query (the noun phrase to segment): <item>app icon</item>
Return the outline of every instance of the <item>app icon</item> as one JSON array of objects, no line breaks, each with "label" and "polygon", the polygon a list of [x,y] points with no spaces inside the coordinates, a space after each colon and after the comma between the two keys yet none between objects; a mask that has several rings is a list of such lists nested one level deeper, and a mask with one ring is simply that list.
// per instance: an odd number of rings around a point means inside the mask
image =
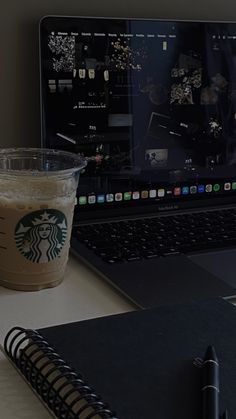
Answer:
[{"label": "app icon", "polygon": [[164,197],[165,193],[165,191],[162,187],[161,189],[158,189],[158,197]]},{"label": "app icon", "polygon": [[87,197],[85,196],[80,196],[79,199],[79,205],[85,205],[87,202]]},{"label": "app icon", "polygon": [[231,183],[228,182],[224,184],[224,190],[227,191],[231,189]]},{"label": "app icon", "polygon": [[96,196],[95,195],[92,195],[88,196],[88,203],[90,204],[94,204],[96,201]]},{"label": "app icon", "polygon": [[144,199],[148,198],[148,194],[149,196],[148,191],[145,190],[141,192],[141,198]]},{"label": "app icon", "polygon": [[124,200],[131,200],[131,192],[125,192],[124,195]]},{"label": "app icon", "polygon": [[194,194],[197,193],[197,186],[191,186],[190,189],[190,194]]},{"label": "app icon", "polygon": [[104,203],[105,201],[105,195],[98,195],[97,198],[97,203]]},{"label": "app icon", "polygon": [[150,198],[154,198],[158,195],[157,194],[156,190],[150,190],[149,192],[149,196]]},{"label": "app icon", "polygon": [[122,201],[122,193],[116,193],[115,196],[115,201]]},{"label": "app icon", "polygon": [[172,195],[173,192],[172,189],[167,189],[166,192],[167,195]]},{"label": "app icon", "polygon": [[114,200],[114,194],[110,193],[111,194],[106,194],[106,201],[109,202],[113,202]]},{"label": "app icon", "polygon": [[140,198],[140,192],[136,191],[134,192],[133,193],[133,199],[136,200]]},{"label": "app icon", "polygon": [[216,193],[217,192],[220,190],[220,185],[218,184],[214,184],[213,189]]},{"label": "app icon", "polygon": [[213,190],[212,185],[213,184],[207,184],[205,188],[205,191],[209,193],[210,192],[212,192],[212,188]]},{"label": "app icon", "polygon": [[181,188],[179,187],[175,187],[174,190],[174,195],[177,196],[181,194]]},{"label": "app icon", "polygon": [[185,195],[189,194],[189,187],[188,186],[184,186],[183,188],[182,186],[182,194]]},{"label": "app icon", "polygon": [[198,191],[199,193],[203,193],[205,190],[205,186],[203,185],[198,185]]},{"label": "app icon", "polygon": [[162,45],[163,51],[167,50],[167,41],[163,41]]},{"label": "app icon", "polygon": [[236,190],[236,182],[232,182],[232,189],[235,190]]}]

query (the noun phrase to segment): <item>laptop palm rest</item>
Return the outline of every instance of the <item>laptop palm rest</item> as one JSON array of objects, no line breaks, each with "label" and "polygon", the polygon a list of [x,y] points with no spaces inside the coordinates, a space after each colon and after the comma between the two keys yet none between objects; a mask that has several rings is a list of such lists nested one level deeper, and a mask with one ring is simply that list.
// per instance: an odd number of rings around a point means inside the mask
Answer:
[{"label": "laptop palm rest", "polygon": [[208,253],[192,255],[193,256],[188,257],[193,261],[199,266],[206,270],[212,274],[223,280],[233,287],[236,287],[236,249],[228,249],[215,252],[212,251]]},{"label": "laptop palm rest", "polygon": [[223,297],[236,294],[236,289],[198,265],[185,256],[174,256],[167,258],[159,258],[151,260],[118,265],[106,266],[106,275],[103,269],[102,270],[107,278],[112,278],[111,284],[115,286],[141,307],[147,308],[159,305],[176,303],[210,297],[219,296]]}]

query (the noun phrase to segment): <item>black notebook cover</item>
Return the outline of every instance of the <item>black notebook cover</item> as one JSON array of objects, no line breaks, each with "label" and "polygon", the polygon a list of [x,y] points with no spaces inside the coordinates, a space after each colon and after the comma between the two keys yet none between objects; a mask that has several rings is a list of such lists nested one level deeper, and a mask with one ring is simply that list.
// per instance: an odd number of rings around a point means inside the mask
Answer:
[{"label": "black notebook cover", "polygon": [[215,345],[220,364],[220,406],[222,413],[227,406],[230,419],[236,419],[236,308],[231,304],[219,298],[197,303],[183,305],[162,307],[89,320],[42,329],[38,331],[67,363],[85,378],[88,383],[93,386],[95,392],[101,395],[103,400],[107,401],[120,419],[172,419],[176,418],[187,419],[198,419],[202,417],[201,406],[201,387],[202,371],[193,364],[194,357],[203,357],[208,344]]}]

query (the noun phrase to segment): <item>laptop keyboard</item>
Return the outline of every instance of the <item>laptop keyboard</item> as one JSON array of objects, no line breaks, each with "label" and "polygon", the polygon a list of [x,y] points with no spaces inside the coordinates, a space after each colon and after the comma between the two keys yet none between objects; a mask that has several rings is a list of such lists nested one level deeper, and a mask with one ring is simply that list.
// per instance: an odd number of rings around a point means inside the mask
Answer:
[{"label": "laptop keyboard", "polygon": [[224,209],[211,211],[158,217],[154,217],[121,221],[115,221],[97,224],[80,226],[75,228],[74,233],[78,240],[82,242],[98,256],[110,264],[136,261],[142,259],[150,259],[163,256],[169,256],[179,254],[186,254],[197,251],[208,250],[236,245],[236,209]]}]

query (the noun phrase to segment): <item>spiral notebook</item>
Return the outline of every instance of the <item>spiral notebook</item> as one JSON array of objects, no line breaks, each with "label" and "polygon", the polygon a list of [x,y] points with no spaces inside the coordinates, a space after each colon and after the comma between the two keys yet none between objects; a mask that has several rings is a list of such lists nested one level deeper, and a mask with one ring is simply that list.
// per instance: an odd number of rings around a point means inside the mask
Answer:
[{"label": "spiral notebook", "polygon": [[203,356],[208,345],[213,344],[216,348],[220,363],[220,406],[222,413],[227,406],[230,419],[236,419],[236,400],[235,396],[236,382],[236,307],[222,299],[218,298],[196,303],[173,306],[166,306],[67,324],[36,330],[26,330],[20,327],[12,328],[5,338],[4,347],[7,355],[55,417],[63,419],[77,418],[82,419],[103,418],[136,419],[172,419],[176,417],[183,419],[199,419],[201,415],[201,387],[202,371],[194,365],[194,359]]}]

